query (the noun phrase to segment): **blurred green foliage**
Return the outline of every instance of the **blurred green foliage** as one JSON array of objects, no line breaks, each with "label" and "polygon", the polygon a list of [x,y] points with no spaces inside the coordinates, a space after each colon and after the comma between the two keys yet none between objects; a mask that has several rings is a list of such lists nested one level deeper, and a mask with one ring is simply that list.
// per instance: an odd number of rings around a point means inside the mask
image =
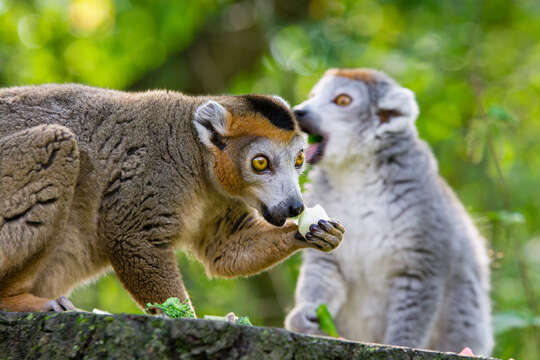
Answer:
[{"label": "blurred green foliage", "polygon": [[[460,1],[350,0],[252,0],[237,1],[215,0],[0,0],[0,85],[5,86],[51,82],[76,82],[128,90],[164,87],[188,92],[211,93],[276,93],[295,105],[306,98],[311,87],[328,67],[373,67],[384,71],[415,92],[421,111],[417,124],[421,136],[431,144],[439,160],[440,171],[459,195],[488,241],[492,258],[492,294],[497,340],[495,355],[503,358],[540,359],[540,199],[538,192],[540,181],[540,71],[540,3],[533,0],[464,0]],[[246,279],[230,280],[209,280],[200,265],[188,255],[179,253],[178,261],[199,316],[206,314],[223,315],[231,311],[248,315],[256,325],[282,326],[284,314],[292,306],[295,281],[301,260],[298,255],[266,273]],[[71,297],[78,306],[89,309],[95,307],[114,312],[140,312],[112,274],[93,284],[77,289]]]}]

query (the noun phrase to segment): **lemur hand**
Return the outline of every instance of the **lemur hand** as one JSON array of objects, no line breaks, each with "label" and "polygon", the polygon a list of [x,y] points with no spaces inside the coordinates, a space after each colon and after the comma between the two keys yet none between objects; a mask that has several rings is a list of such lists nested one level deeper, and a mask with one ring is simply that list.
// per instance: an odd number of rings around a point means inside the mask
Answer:
[{"label": "lemur hand", "polygon": [[334,219],[328,220],[319,220],[317,224],[310,225],[309,230],[304,237],[299,233],[296,234],[297,239],[303,241],[308,245],[304,247],[311,247],[326,252],[331,251],[338,247],[342,240],[345,229],[338,221]]},{"label": "lemur hand", "polygon": [[287,316],[285,320],[285,324],[286,328],[292,331],[309,334],[316,335],[323,335],[323,333],[320,329],[318,319],[315,310],[317,306],[316,304],[303,303],[296,306]]}]

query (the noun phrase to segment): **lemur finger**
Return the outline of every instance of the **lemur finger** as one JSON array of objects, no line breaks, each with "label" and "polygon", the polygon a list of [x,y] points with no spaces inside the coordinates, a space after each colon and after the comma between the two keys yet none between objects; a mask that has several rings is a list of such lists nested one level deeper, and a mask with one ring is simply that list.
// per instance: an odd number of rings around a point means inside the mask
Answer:
[{"label": "lemur finger", "polygon": [[317,313],[306,313],[306,319],[310,321],[311,322],[315,323],[319,323],[319,319],[316,314]]},{"label": "lemur finger", "polygon": [[322,234],[324,235],[317,235],[317,237],[323,240],[329,244],[331,248],[332,249],[336,248],[341,242],[342,236],[336,236],[326,232]]},{"label": "lemur finger", "polygon": [[346,231],[345,227],[337,220],[335,219],[330,219],[329,222],[335,227],[342,232],[342,233]]},{"label": "lemur finger", "polygon": [[327,235],[324,239],[330,246],[330,250],[332,250],[336,248],[340,245],[341,241],[341,239],[342,238],[331,235]]},{"label": "lemur finger", "polygon": [[[306,238],[308,242],[316,247],[320,250],[326,252],[333,250],[339,243],[339,241],[334,241],[331,239],[327,239],[320,236],[317,236],[312,233],[308,232],[306,235]],[[336,238],[330,235],[326,235],[329,237],[333,237],[334,239]],[[333,244],[337,242],[336,246]]]},{"label": "lemur finger", "polygon": [[70,300],[64,296],[62,296],[57,299],[57,303],[66,311],[71,310],[77,310]]},{"label": "lemur finger", "polygon": [[310,233],[311,233],[317,237],[322,239],[329,243],[334,247],[338,245],[342,238],[342,233],[340,233],[337,229],[333,229],[333,231],[329,232],[323,229],[322,226],[314,224],[310,226]]},{"label": "lemur finger", "polygon": [[305,234],[305,239],[309,245],[323,251],[324,251],[324,247],[326,243],[323,241],[322,241],[309,232]]},{"label": "lemur finger", "polygon": [[325,235],[326,231],[323,230],[320,226],[316,224],[312,224],[309,228],[309,232],[310,232],[314,235],[321,237]]},{"label": "lemur finger", "polygon": [[62,312],[63,310],[56,300],[50,300],[52,301],[48,301],[43,308],[43,311],[51,311]]},{"label": "lemur finger", "polygon": [[338,237],[342,236],[342,232],[334,226],[328,221],[324,220],[319,220],[318,225],[324,230],[329,233]]}]

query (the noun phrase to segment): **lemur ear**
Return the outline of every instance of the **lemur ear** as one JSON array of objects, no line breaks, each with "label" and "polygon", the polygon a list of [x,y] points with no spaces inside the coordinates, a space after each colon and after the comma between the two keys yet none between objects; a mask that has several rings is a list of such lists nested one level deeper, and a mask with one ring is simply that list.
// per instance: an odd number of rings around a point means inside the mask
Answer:
[{"label": "lemur ear", "polygon": [[290,108],[290,104],[285,100],[281,97],[276,95],[273,95],[273,98],[285,105],[288,108]]},{"label": "lemur ear", "polygon": [[392,127],[399,127],[404,126],[409,123],[414,123],[419,113],[418,105],[417,105],[414,94],[411,90],[402,87],[396,86],[387,91],[378,102],[377,115],[379,118],[380,124],[390,124],[395,123]]},{"label": "lemur ear", "polygon": [[221,105],[215,101],[209,100],[196,109],[193,122],[196,128],[200,141],[208,147],[216,147],[222,151],[225,146],[225,137],[227,129],[227,110]]}]

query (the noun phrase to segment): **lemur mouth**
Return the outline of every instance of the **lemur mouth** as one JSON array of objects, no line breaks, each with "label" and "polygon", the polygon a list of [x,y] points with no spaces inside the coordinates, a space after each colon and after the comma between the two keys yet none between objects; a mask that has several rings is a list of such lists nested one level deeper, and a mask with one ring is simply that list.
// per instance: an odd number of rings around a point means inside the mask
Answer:
[{"label": "lemur mouth", "polygon": [[262,214],[264,219],[271,224],[275,226],[279,227],[283,226],[286,221],[286,217],[277,215],[278,214],[272,214],[269,209],[265,204],[262,204]]},{"label": "lemur mouth", "polygon": [[323,158],[325,149],[328,139],[326,136],[308,132],[306,131],[308,134],[308,146],[305,151],[306,157],[306,161],[310,164],[315,164],[319,162]]},{"label": "lemur mouth", "polygon": [[304,110],[297,110],[298,114],[298,123],[302,131],[308,134],[308,146],[305,150],[306,160],[308,164],[316,164],[323,158],[325,149],[329,138],[328,133],[326,133],[320,129],[319,122],[312,117],[308,111]]}]

